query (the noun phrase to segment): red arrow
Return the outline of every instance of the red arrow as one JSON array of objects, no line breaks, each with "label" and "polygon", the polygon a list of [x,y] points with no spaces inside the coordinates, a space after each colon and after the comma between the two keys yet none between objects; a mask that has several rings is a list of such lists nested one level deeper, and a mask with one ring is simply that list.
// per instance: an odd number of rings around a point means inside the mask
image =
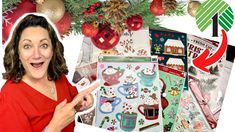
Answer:
[{"label": "red arrow", "polygon": [[222,28],[221,32],[222,30],[222,44],[221,42],[220,46],[214,54],[210,56],[208,56],[210,53],[210,51],[206,48],[203,53],[196,58],[192,61],[194,66],[195,66],[201,70],[207,72],[209,72],[208,68],[205,68],[210,65],[211,65],[220,60],[220,59],[223,55],[226,50],[227,44],[227,37],[226,33]]}]

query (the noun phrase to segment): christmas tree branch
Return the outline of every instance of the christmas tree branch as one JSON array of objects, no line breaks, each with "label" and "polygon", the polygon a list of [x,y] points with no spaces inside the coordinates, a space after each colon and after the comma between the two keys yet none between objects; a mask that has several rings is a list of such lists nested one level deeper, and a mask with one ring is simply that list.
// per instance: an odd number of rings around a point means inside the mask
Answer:
[{"label": "christmas tree branch", "polygon": [[88,7],[96,2],[98,2],[98,0],[67,0],[63,1],[65,2],[65,8],[73,15],[71,16],[75,16],[75,17],[83,15],[83,12],[87,10]]},{"label": "christmas tree branch", "polygon": [[21,1],[19,0],[3,0],[2,3],[2,12],[4,12],[8,10]]},{"label": "christmas tree branch", "polygon": [[172,10],[165,13],[166,16],[182,16],[186,14],[185,8],[186,6],[187,5],[183,3],[179,3],[176,8],[175,10]]}]

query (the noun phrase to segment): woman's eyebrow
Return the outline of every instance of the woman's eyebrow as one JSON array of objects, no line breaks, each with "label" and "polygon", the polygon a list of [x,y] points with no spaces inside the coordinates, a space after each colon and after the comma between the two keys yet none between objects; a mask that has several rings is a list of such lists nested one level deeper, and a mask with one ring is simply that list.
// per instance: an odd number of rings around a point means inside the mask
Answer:
[{"label": "woman's eyebrow", "polygon": [[29,39],[24,39],[21,41],[30,41],[31,43],[31,40]]},{"label": "woman's eyebrow", "polygon": [[44,38],[40,40],[40,42],[45,41],[43,40],[49,41],[47,38]]}]

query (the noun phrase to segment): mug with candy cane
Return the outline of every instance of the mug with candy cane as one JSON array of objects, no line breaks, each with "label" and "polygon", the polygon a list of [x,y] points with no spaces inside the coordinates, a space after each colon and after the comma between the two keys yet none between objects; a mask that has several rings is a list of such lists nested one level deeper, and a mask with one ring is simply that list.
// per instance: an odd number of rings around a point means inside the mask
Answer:
[{"label": "mug with candy cane", "polygon": [[119,89],[117,89],[119,93],[123,95],[128,99],[134,99],[138,97],[138,93],[139,89],[138,91],[139,88],[138,83],[134,83],[136,84],[124,84],[121,86],[117,88]]},{"label": "mug with candy cane", "polygon": [[121,113],[117,113],[116,116],[117,119],[120,123],[120,128],[124,131],[130,131],[134,130],[136,126],[137,114],[138,113],[133,112],[133,110],[132,105],[129,104],[125,102],[123,104],[123,112]]}]

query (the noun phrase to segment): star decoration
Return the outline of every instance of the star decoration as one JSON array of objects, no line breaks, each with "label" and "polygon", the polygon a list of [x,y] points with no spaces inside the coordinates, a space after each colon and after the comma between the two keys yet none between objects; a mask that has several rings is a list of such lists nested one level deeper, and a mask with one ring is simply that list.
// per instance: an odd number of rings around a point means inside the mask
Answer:
[{"label": "star decoration", "polygon": [[144,125],[144,121],[145,120],[141,119],[138,121],[139,125]]},{"label": "star decoration", "polygon": [[172,105],[176,105],[175,106],[179,104],[179,101],[178,100],[174,98],[174,99],[171,100]]},{"label": "star decoration", "polygon": [[91,118],[87,117],[84,119],[84,122],[88,123],[91,122]]},{"label": "star decoration", "polygon": [[173,107],[169,112],[168,114],[169,118],[175,119],[174,118],[176,114],[174,111]]},{"label": "star decoration", "polygon": [[143,95],[140,95],[140,97],[143,101],[145,99],[145,95],[141,94]]},{"label": "star decoration", "polygon": [[115,125],[117,123],[116,119],[112,119],[111,122],[112,125]]},{"label": "star decoration", "polygon": [[154,91],[157,91],[158,89],[157,85],[156,87],[155,85],[153,88]]},{"label": "star decoration", "polygon": [[178,80],[175,80],[174,83],[175,83],[174,86],[179,87],[182,85],[183,85],[182,79]]},{"label": "star decoration", "polygon": [[131,64],[127,64],[127,69],[131,70],[130,69],[132,68],[132,65]]},{"label": "star decoration", "polygon": [[164,42],[165,40],[162,36],[160,39],[161,42]]}]

